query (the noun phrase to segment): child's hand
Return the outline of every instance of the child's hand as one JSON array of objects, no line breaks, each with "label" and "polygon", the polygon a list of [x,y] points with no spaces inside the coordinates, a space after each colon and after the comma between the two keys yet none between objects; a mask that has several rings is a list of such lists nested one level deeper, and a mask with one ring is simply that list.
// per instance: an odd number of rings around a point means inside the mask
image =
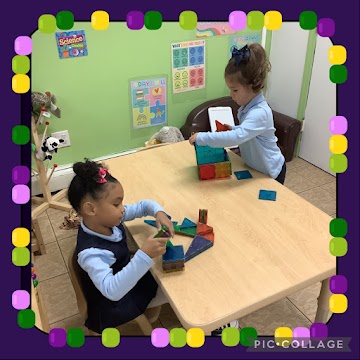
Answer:
[{"label": "child's hand", "polygon": [[165,254],[166,250],[166,244],[168,240],[167,238],[154,238],[154,236],[151,236],[146,240],[141,248],[142,251],[147,254],[150,258],[154,258],[161,255]]},{"label": "child's hand", "polygon": [[160,231],[162,226],[166,226],[169,231],[171,235],[171,237],[173,237],[175,233],[172,221],[170,220],[164,212],[160,211],[156,213],[156,222],[158,231]]},{"label": "child's hand", "polygon": [[198,133],[193,133],[189,139],[190,144],[193,145],[196,141],[196,140]]}]

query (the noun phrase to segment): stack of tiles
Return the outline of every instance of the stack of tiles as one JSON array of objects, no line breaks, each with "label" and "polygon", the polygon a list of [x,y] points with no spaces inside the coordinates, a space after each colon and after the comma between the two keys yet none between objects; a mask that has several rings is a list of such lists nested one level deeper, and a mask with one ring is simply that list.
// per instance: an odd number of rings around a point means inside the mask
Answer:
[{"label": "stack of tiles", "polygon": [[183,270],[185,269],[185,262],[184,249],[182,245],[174,245],[166,248],[166,252],[163,256],[162,263],[162,268],[164,272],[171,272]]},{"label": "stack of tiles", "polygon": [[231,163],[227,151],[223,148],[212,148],[208,146],[199,146],[195,144],[196,158],[199,172],[199,176],[200,180],[206,180],[231,177],[232,172]]}]

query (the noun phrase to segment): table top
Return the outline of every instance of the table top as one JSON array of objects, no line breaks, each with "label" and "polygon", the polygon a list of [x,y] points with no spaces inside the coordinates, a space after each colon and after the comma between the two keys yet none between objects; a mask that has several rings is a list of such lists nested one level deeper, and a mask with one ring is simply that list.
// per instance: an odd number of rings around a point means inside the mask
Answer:
[{"label": "table top", "polygon": [[[197,223],[199,209],[208,209],[208,224],[214,228],[215,239],[214,246],[198,256],[185,263],[185,271],[169,273],[162,272],[161,257],[156,258],[152,273],[167,296],[174,311],[185,328],[200,327],[207,332],[270,304],[314,283],[336,274],[336,258],[329,253],[329,224],[331,217],[284,186],[267,176],[247,167],[240,157],[229,151],[233,171],[249,169],[254,179],[239,180],[233,175],[227,179],[199,181],[194,147],[186,141],[111,159],[106,161],[110,171],[123,185],[125,193],[124,205],[150,198],[157,201],[174,220],[180,223],[186,217]],[[144,218],[125,223],[139,247],[149,235],[157,233],[155,228],[145,224]],[[277,201],[266,201],[258,199],[260,189],[277,191]],[[193,238],[176,234],[172,240],[173,245],[183,245],[186,252]]]}]

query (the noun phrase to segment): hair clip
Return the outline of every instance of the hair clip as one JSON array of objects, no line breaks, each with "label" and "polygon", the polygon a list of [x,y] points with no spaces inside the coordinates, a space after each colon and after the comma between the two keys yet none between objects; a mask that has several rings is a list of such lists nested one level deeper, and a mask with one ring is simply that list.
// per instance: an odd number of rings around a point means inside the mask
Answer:
[{"label": "hair clip", "polygon": [[97,175],[95,180],[96,180],[97,183],[102,184],[107,182],[107,180],[105,178],[108,173],[109,172],[105,169],[101,167],[100,167]]},{"label": "hair clip", "polygon": [[233,48],[232,53],[232,57],[231,59],[235,58],[235,65],[237,66],[241,64],[242,63],[246,63],[249,61],[250,57],[250,50],[246,44],[243,48],[239,49],[238,49],[235,47]]}]

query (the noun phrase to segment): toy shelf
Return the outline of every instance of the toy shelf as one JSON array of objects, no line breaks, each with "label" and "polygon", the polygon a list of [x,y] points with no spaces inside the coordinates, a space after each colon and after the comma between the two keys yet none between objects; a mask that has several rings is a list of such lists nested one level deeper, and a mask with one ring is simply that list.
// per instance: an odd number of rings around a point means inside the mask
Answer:
[{"label": "toy shelf", "polygon": [[49,189],[48,183],[56,167],[55,164],[48,178],[43,159],[39,160],[36,156],[36,152],[41,148],[41,145],[46,135],[47,124],[43,136],[42,141],[39,139],[38,126],[42,123],[43,113],[41,113],[37,124],[32,116],[31,125],[32,141],[35,146],[35,150],[33,154],[36,166],[39,181],[43,197],[35,196],[31,197],[32,202],[41,204],[32,211],[32,230],[36,237],[36,241],[32,246],[32,252],[43,254],[47,253],[45,247],[38,220],[39,215],[40,215],[49,208],[53,208],[68,211],[72,208],[70,204],[65,204],[59,201],[67,194],[67,190],[62,190],[53,196],[52,195]]}]

